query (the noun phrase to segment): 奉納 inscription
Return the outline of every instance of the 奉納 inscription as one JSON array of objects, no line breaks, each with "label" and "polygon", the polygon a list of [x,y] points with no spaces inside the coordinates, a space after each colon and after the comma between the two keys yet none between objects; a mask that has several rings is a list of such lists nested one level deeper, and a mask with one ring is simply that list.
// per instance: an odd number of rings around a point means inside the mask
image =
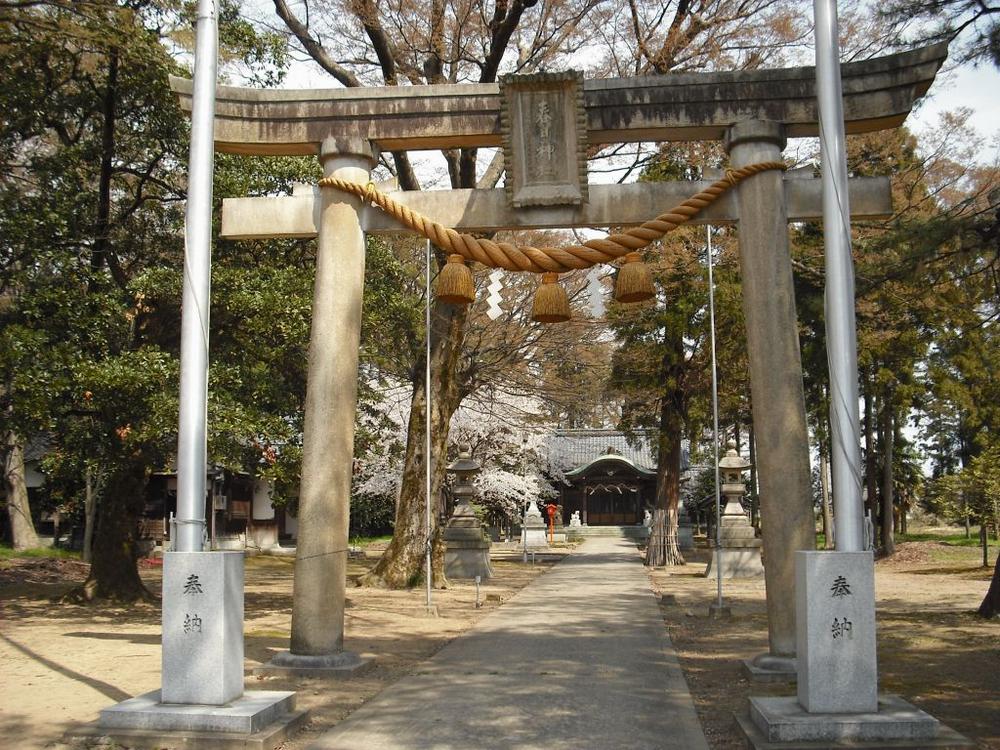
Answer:
[{"label": "\u5949\u7d0d inscription", "polygon": [[840,597],[852,595],[849,584],[844,576],[837,576],[834,581],[831,587],[832,596],[835,598]]},{"label": "\u5949\u7d0d inscription", "polygon": [[852,622],[845,617],[841,618],[835,617],[831,629],[832,635],[835,640],[842,637],[847,638],[852,636]]},{"label": "\u5949\u7d0d inscription", "polygon": [[202,634],[202,619],[196,614],[185,613],[185,618],[183,624],[183,629],[185,633],[192,634]]}]

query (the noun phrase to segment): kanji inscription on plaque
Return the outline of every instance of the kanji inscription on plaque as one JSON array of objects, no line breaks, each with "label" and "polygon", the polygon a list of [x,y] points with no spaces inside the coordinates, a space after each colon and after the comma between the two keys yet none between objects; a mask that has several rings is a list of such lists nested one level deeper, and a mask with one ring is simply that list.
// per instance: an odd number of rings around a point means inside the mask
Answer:
[{"label": "kanji inscription on plaque", "polygon": [[852,623],[845,617],[841,619],[835,617],[831,629],[834,640],[841,637],[849,637],[852,633]]},{"label": "kanji inscription on plaque", "polygon": [[202,618],[196,614],[193,615],[186,612],[183,624],[184,632],[191,634],[195,633],[200,634],[202,633]]},{"label": "kanji inscription on plaque", "polygon": [[586,117],[583,105],[583,82],[581,72],[568,71],[563,73],[544,73],[501,77],[501,126],[506,172],[506,187],[508,199],[513,207],[579,205],[587,201],[586,152]]},{"label": "kanji inscription on plaque", "polygon": [[851,595],[850,587],[845,577],[843,576],[837,576],[834,581],[833,585],[831,587],[832,596],[836,598]]}]

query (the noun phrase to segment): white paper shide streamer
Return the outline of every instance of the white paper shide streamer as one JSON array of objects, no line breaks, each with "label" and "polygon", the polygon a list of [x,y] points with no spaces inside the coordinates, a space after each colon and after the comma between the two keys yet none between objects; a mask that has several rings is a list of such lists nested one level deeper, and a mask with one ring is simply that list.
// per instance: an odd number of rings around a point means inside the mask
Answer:
[{"label": "white paper shide streamer", "polygon": [[605,314],[606,308],[604,298],[604,289],[601,280],[601,272],[598,266],[594,265],[589,271],[588,276],[587,288],[589,300],[590,311],[593,318],[603,318]]},{"label": "white paper shide streamer", "polygon": [[502,295],[503,283],[503,271],[500,269],[494,269],[489,276],[490,283],[487,287],[488,295],[486,299],[487,303],[486,315],[492,320],[497,320],[503,313],[501,305],[503,301]]}]

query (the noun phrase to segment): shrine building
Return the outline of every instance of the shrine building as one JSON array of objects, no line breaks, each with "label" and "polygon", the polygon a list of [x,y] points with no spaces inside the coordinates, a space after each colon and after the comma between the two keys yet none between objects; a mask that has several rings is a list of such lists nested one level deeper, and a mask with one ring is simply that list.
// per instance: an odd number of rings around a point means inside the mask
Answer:
[{"label": "shrine building", "polygon": [[[637,434],[636,439],[629,440],[623,432],[600,429],[569,429],[556,431],[546,442],[548,457],[548,473],[553,483],[559,490],[558,504],[563,507],[563,523],[568,524],[574,512],[578,512],[584,526],[626,526],[642,524],[646,510],[652,511],[655,504],[657,466],[655,431]],[[682,470],[688,466],[688,454],[686,447],[682,453]]]}]

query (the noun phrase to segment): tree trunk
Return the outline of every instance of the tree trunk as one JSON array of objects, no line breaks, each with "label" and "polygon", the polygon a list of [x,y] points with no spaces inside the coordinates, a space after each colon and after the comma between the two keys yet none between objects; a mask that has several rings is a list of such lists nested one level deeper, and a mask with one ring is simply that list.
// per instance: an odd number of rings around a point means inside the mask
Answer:
[{"label": "tree trunk", "polygon": [[894,490],[893,473],[894,431],[891,393],[886,393],[882,406],[881,433],[880,444],[882,455],[882,480],[880,518],[882,551],[884,555],[889,556],[895,553],[894,528]]},{"label": "tree trunk", "polygon": [[992,618],[1000,616],[1000,556],[998,554],[990,586],[986,595],[978,610],[978,614],[985,618]]},{"label": "tree trunk", "polygon": [[865,482],[866,494],[864,506],[865,513],[874,519],[878,480],[877,476],[878,469],[876,461],[874,433],[876,429],[874,411],[874,398],[869,380],[866,374],[862,376],[864,407],[864,418],[863,423],[865,454]]},{"label": "tree trunk", "polygon": [[13,430],[7,430],[4,437],[3,454],[3,468],[7,510],[11,531],[13,548],[18,551],[40,547],[39,540],[32,520],[25,478],[23,443]]},{"label": "tree trunk", "polygon": [[96,531],[91,555],[92,561],[88,577],[82,586],[66,594],[69,600],[91,601],[97,599],[107,599],[125,602],[154,599],[153,595],[146,589],[138,573],[138,522],[144,506],[144,495],[148,478],[147,459],[143,453],[137,452],[123,457],[114,463],[115,468],[107,479],[102,498],[97,509]]},{"label": "tree trunk", "polygon": [[828,550],[834,548],[833,529],[832,516],[830,504],[831,501],[829,487],[829,464],[825,446],[821,443],[820,447],[819,466],[821,489],[822,518],[824,537],[824,548]]},{"label": "tree trunk", "polygon": [[989,567],[988,552],[988,532],[986,523],[984,522],[980,524],[980,542],[982,550],[982,558],[983,560],[982,567],[987,568]]},{"label": "tree trunk", "polygon": [[662,567],[670,564],[668,561],[670,557],[669,546],[669,536],[667,514],[665,510],[655,507],[646,551],[645,564],[650,567]]},{"label": "tree trunk", "polygon": [[102,101],[101,158],[97,196],[97,209],[94,240],[91,250],[90,264],[92,275],[88,283],[88,291],[93,293],[98,287],[98,272],[107,265],[115,282],[124,289],[127,285],[128,281],[116,257],[112,252],[110,234],[111,230],[112,180],[114,173],[116,113],[119,63],[118,50],[112,46],[108,56],[108,73],[107,84]]},{"label": "tree trunk", "polygon": [[657,485],[654,519],[646,557],[646,565],[652,567],[681,565],[685,562],[678,545],[680,464],[681,456],[681,419],[674,401],[675,395],[662,397],[659,431]]},{"label": "tree trunk", "polygon": [[751,524],[758,533],[760,532],[760,522],[759,499],[756,462],[756,451],[755,434],[752,423],[749,428],[749,459],[751,463],[750,470],[750,491],[751,513]]},{"label": "tree trunk", "polygon": [[96,519],[98,489],[92,468],[88,466],[85,470],[84,522],[84,528],[82,558],[84,562],[92,563],[92,556],[93,538]]},{"label": "tree trunk", "polygon": [[[395,523],[392,540],[375,567],[360,580],[362,585],[396,588],[414,586],[421,580],[425,564],[427,539],[425,509],[425,431],[426,397],[424,378],[424,359],[420,358],[415,372],[402,481],[396,508]],[[464,336],[468,308],[435,301],[433,305],[431,365],[431,487],[432,499],[439,496],[445,473],[450,420],[461,401],[462,393],[459,386],[457,370]],[[442,555],[437,550],[432,556],[432,576],[434,585],[439,588],[447,587]],[[437,537],[438,513],[432,513],[431,539]]]}]

